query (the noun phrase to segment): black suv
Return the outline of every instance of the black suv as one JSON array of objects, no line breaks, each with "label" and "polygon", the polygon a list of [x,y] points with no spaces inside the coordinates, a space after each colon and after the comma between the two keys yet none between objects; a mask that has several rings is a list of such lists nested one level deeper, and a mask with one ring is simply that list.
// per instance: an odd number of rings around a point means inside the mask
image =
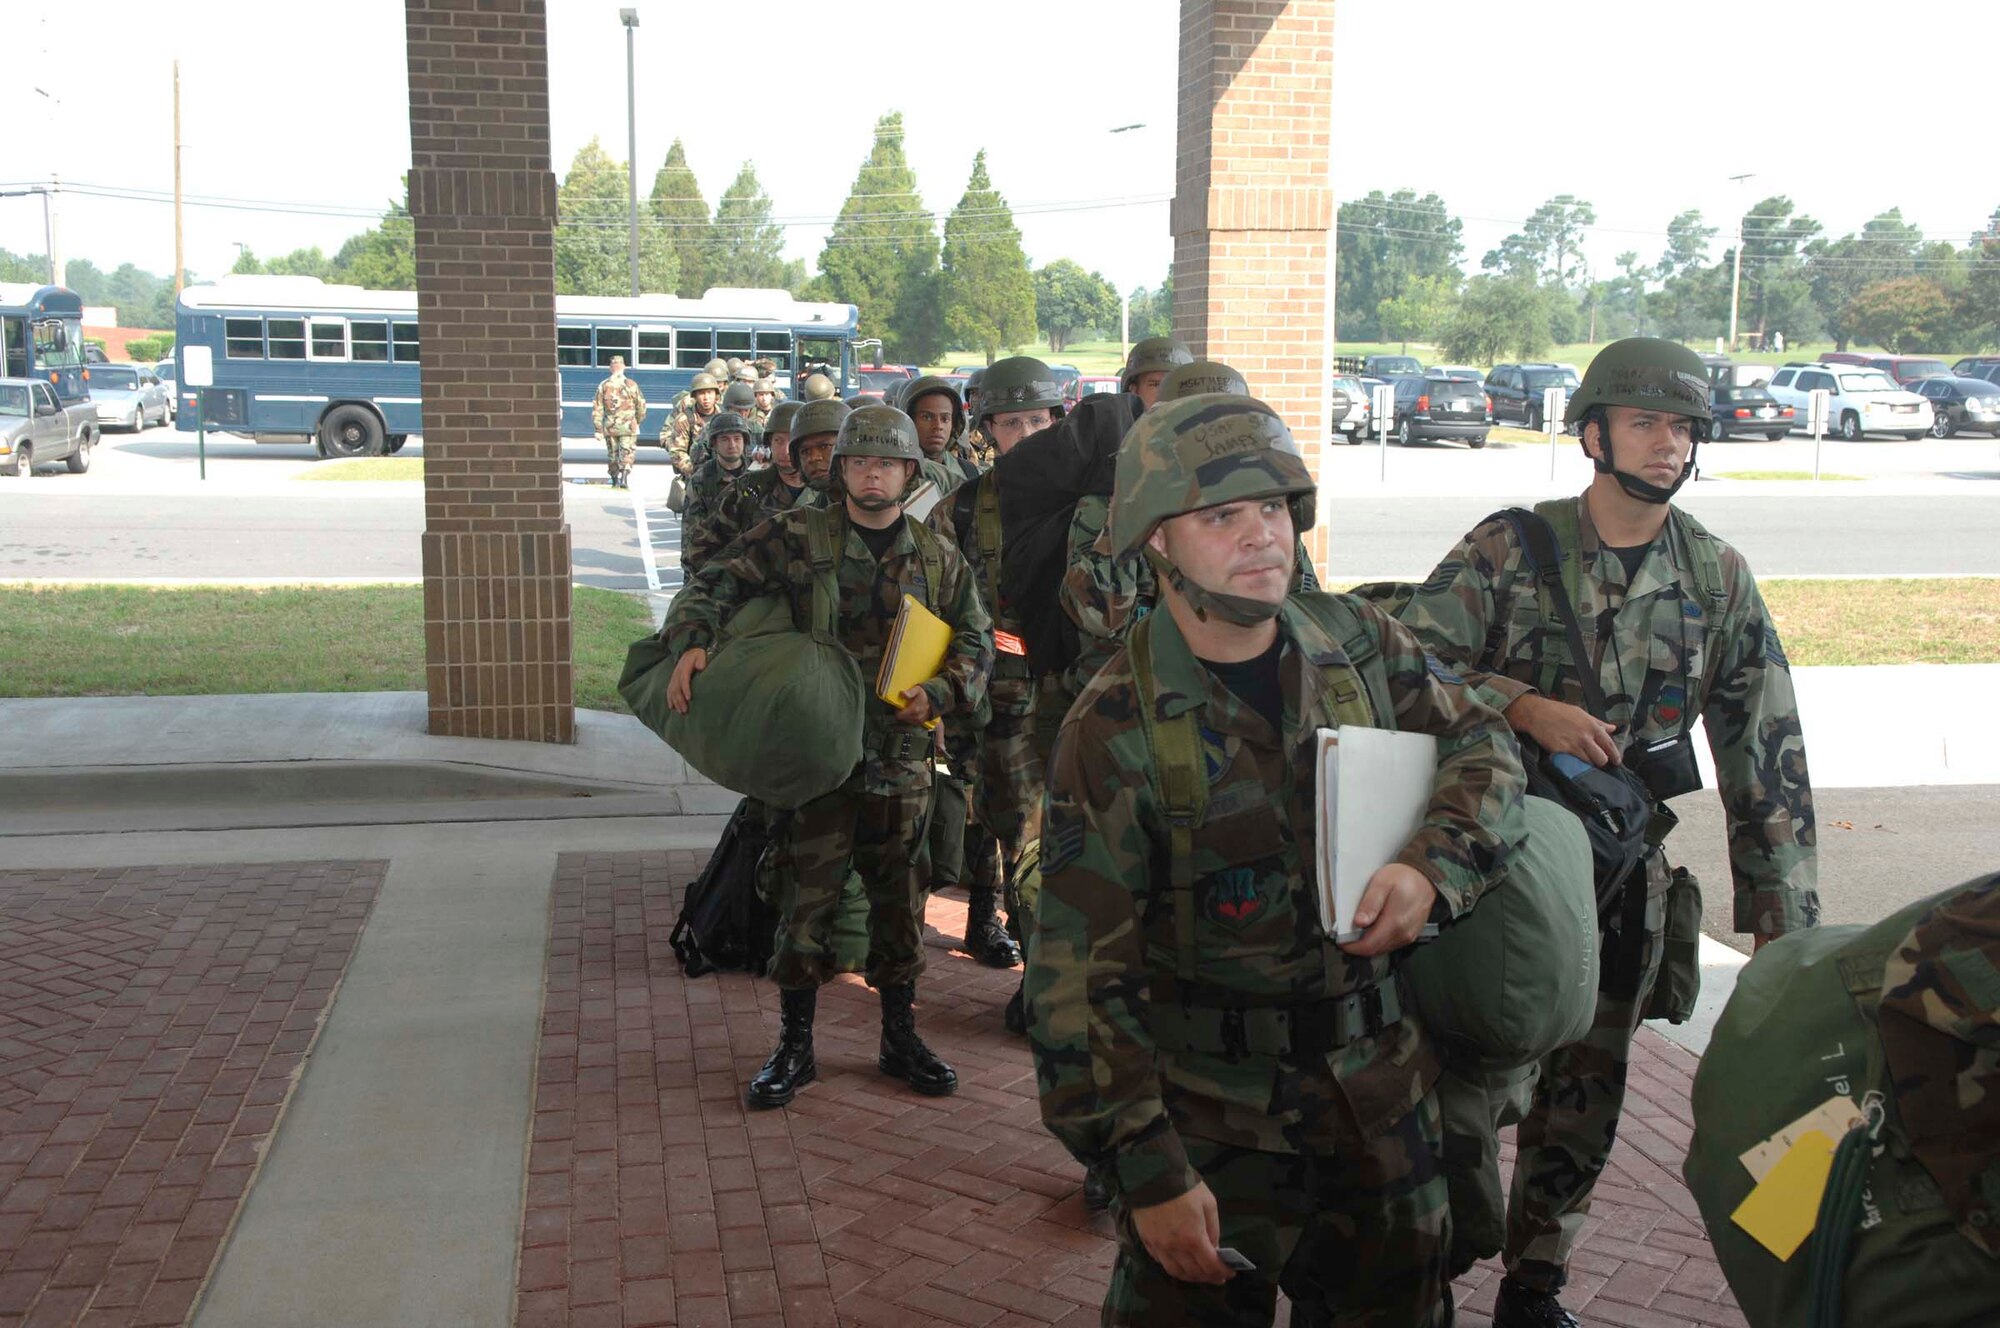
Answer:
[{"label": "black suv", "polygon": [[1784,439],[1797,422],[1795,408],[1778,401],[1763,384],[1739,385],[1718,381],[1713,383],[1711,403],[1712,415],[1710,437],[1716,442],[1726,441],[1731,437],[1760,436],[1775,442]]},{"label": "black suv", "polygon": [[1544,428],[1543,407],[1545,390],[1550,387],[1562,387],[1573,396],[1579,385],[1579,379],[1570,370],[1552,363],[1517,363],[1496,365],[1487,375],[1484,388],[1492,403],[1492,412],[1495,423],[1517,422],[1526,429],[1540,431]]},{"label": "black suv", "polygon": [[1483,385],[1475,381],[1407,375],[1392,379],[1395,395],[1392,432],[1398,444],[1405,447],[1418,440],[1459,440],[1476,449],[1485,447],[1491,423]]}]

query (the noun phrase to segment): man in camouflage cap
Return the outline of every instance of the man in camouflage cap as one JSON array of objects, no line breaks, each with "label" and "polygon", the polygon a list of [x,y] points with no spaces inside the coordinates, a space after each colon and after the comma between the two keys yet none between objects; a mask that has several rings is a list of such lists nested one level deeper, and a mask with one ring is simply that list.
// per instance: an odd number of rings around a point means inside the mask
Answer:
[{"label": "man in camouflage cap", "polygon": [[626,377],[624,357],[614,355],[610,361],[610,376],[599,385],[594,396],[592,414],[594,432],[604,441],[611,484],[615,487],[629,487],[629,475],[633,465],[638,434],[648,408],[643,393],[635,382]]},{"label": "man in camouflage cap", "polygon": [[720,408],[721,380],[705,369],[695,375],[686,394],[678,400],[666,428],[666,435],[674,469],[685,479],[704,458],[697,454],[698,446],[709,421]]},{"label": "man in camouflage cap", "polygon": [[[1708,380],[1699,357],[1673,341],[1633,337],[1606,346],[1590,365],[1565,415],[1597,471],[1583,496],[1539,504],[1562,548],[1566,587],[1579,621],[1603,652],[1596,672],[1609,713],[1589,714],[1561,623],[1545,605],[1511,522],[1492,518],[1477,526],[1447,554],[1398,615],[1434,653],[1481,685],[1514,729],[1552,753],[1634,766],[1660,800],[1700,787],[1687,737],[1696,716],[1704,718],[1727,822],[1737,928],[1763,943],[1818,921],[1815,819],[1795,693],[1778,632],[1745,559],[1669,501],[1689,476],[1711,418]],[[1520,1126],[1495,1324],[1564,1328],[1577,1322],[1556,1299],[1622,1112],[1630,1048],[1661,962],[1668,864],[1657,850],[1609,916],[1597,1017],[1588,1038],[1545,1059],[1530,1115]]]},{"label": "man in camouflage cap", "polygon": [[[1104,1309],[1104,1324],[1271,1324],[1278,1290],[1346,1325],[1447,1324],[1444,1272],[1450,1214],[1440,1171],[1435,1051],[1425,1030],[1402,1012],[1393,957],[1431,925],[1465,914],[1522,837],[1523,774],[1502,718],[1431,659],[1410,631],[1352,597],[1288,592],[1298,534],[1314,520],[1314,483],[1285,424],[1263,403],[1238,395],[1195,395],[1147,411],[1118,459],[1110,529],[1116,553],[1142,553],[1158,569],[1163,599],[1069,711],[1052,764],[1026,987],[1043,1121],[1083,1164],[1112,1178],[1120,1247]],[[1354,916],[1359,935],[1341,944],[1322,929],[1314,886],[1316,730],[1344,723],[1429,732],[1439,741],[1431,801],[1400,855],[1371,877]],[[1232,1247],[1255,1267],[1233,1270],[1218,1255]]]},{"label": "man in camouflage cap", "polygon": [[[826,507],[790,510],[752,529],[701,570],[675,600],[661,637],[681,655],[668,689],[668,704],[685,713],[718,631],[734,612],[759,595],[785,595],[798,630],[810,629],[815,568],[830,561],[837,588],[836,634],[867,680],[876,677],[905,593],[953,627],[946,657],[937,675],[903,693],[899,707],[871,699],[865,721],[864,758],[845,784],[791,812],[777,829],[772,851],[782,854],[786,899],[769,976],[782,993],[782,1031],[778,1047],[745,1093],[751,1107],[780,1107],[817,1076],[812,1037],[817,988],[834,973],[832,934],[850,861],[860,872],[869,897],[867,981],[880,993],[883,1024],[878,1069],[931,1096],[955,1092],[957,1075],[916,1036],[913,1007],[915,982],[924,967],[917,863],[929,793],[934,737],[925,722],[979,708],[993,657],[989,623],[966,564],[953,548],[903,515],[902,500],[914,480],[920,449],[906,417],[871,405],[849,415],[840,425]],[[816,427],[818,421],[801,419],[794,430]]]},{"label": "man in camouflage cap", "polygon": [[[996,657],[991,688],[992,718],[980,738],[973,829],[967,834],[966,861],[972,869],[965,949],[988,966],[1010,967],[1019,962],[1018,923],[1010,901],[1008,926],[1003,927],[995,909],[1003,889],[1009,892],[1025,846],[1036,837],[1042,794],[1043,760],[1034,747],[1035,678],[1028,661],[1018,613],[999,594],[1004,575],[998,483],[988,470],[961,483],[931,514],[930,524],[964,553],[976,576],[981,596],[993,616]],[[1044,363],[1029,356],[1001,360],[987,371],[979,414],[1002,453],[1062,415],[1060,386]]]},{"label": "man in camouflage cap", "polygon": [[686,505],[682,515],[683,543],[681,561],[687,577],[699,572],[708,551],[722,546],[709,535],[709,527],[716,521],[727,491],[750,474],[748,452],[757,430],[741,414],[723,409],[710,418],[702,437],[708,456],[687,483]]}]

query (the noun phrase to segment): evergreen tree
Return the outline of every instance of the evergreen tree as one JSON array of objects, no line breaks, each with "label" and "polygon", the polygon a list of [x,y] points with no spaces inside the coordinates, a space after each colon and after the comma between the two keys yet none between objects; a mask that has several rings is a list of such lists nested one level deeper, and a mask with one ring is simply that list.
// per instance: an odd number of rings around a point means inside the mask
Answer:
[{"label": "evergreen tree", "polygon": [[[556,288],[558,293],[606,296],[629,295],[628,175],[623,164],[611,159],[595,137],[577,153],[559,189],[555,252]],[[657,228],[640,228],[640,291],[659,293],[677,289],[678,259]]]},{"label": "evergreen tree", "polygon": [[891,112],[878,119],[873,143],[819,257],[820,279],[812,284],[815,297],[857,305],[863,334],[882,337],[886,359],[929,364],[942,349],[941,328],[937,305],[938,242],[931,216],[925,209],[904,152],[901,113]]},{"label": "evergreen tree", "polygon": [[707,261],[708,281],[715,286],[775,288],[783,285],[787,267],[782,254],[784,230],[771,222],[772,202],[762,189],[753,165],[747,162],[718,202]]},{"label": "evergreen tree", "polygon": [[946,333],[954,343],[983,351],[990,365],[1005,348],[1026,344],[1036,333],[1036,307],[1034,285],[1018,232],[1004,198],[991,186],[983,148],[977,155],[965,193],[946,221],[943,251],[942,301]]},{"label": "evergreen tree", "polygon": [[[414,260],[414,224],[405,203],[392,200],[383,221],[376,227],[351,237],[340,247],[332,261],[333,279],[367,289],[408,291],[415,289]],[[407,196],[407,180],[405,176],[405,200]]]},{"label": "evergreen tree", "polygon": [[710,240],[710,214],[698,182],[688,163],[683,143],[677,137],[672,144],[662,167],[656,174],[649,201],[650,220],[656,223],[666,245],[677,257],[679,276],[674,292],[683,297],[698,297],[711,285],[724,283],[711,281],[707,265]]}]

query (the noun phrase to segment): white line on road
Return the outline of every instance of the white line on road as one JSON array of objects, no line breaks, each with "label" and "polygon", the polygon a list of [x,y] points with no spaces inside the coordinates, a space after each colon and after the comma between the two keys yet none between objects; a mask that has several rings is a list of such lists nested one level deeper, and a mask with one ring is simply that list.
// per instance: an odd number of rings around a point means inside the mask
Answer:
[{"label": "white line on road", "polygon": [[651,534],[642,497],[638,489],[629,490],[631,495],[640,550],[648,587],[651,592],[660,592],[661,583],[652,545]]}]

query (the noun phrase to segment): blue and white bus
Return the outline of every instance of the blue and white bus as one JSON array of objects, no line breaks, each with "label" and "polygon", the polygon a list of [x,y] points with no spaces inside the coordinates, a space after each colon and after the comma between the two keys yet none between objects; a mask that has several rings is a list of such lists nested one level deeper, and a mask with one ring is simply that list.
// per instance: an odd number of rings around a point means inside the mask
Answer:
[{"label": "blue and white bus", "polygon": [[81,329],[82,298],[64,286],[0,283],[0,356],[4,356],[4,376],[15,378],[47,378],[60,402],[66,405],[85,400],[88,395],[85,347]]},{"label": "blue and white bus", "polygon": [[[181,398],[177,429],[196,430],[198,396],[206,429],[273,443],[316,443],[321,455],[347,457],[394,452],[421,429],[417,300],[415,292],[373,291],[302,276],[230,276],[210,285],[188,286],[178,302],[175,362]],[[556,360],[560,383],[562,437],[590,438],[592,401],[614,355],[621,356],[649,402],[641,440],[658,444],[672,403],[711,358],[774,359],[781,389],[820,370],[845,394],[853,380],[858,311],[852,304],[802,302],[779,290],[713,289],[697,300],[653,295],[630,298],[557,296]],[[196,345],[210,348],[214,385],[200,392],[187,384],[184,354]]]}]

